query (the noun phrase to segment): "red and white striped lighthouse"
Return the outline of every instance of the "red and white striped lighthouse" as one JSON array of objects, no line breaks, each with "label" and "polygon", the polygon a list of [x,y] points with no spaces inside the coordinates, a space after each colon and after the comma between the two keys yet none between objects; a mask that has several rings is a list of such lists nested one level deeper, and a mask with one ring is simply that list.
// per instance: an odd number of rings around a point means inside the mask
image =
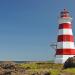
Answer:
[{"label": "red and white striped lighthouse", "polygon": [[57,39],[57,45],[56,52],[55,63],[63,63],[70,57],[71,57],[75,56],[75,50],[74,41],[74,37],[72,31],[72,26],[71,21],[72,23],[72,18],[69,13],[65,8],[60,14],[59,21],[59,31]]}]

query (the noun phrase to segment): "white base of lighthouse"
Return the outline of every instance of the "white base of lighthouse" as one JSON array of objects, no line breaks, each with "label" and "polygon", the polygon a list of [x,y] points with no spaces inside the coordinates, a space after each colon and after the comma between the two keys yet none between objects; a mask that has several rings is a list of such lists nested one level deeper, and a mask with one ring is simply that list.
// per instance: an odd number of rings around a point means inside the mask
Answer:
[{"label": "white base of lighthouse", "polygon": [[55,61],[53,62],[57,63],[61,63],[61,64],[65,63],[66,60],[70,57],[71,57],[75,56],[75,55],[56,55]]}]

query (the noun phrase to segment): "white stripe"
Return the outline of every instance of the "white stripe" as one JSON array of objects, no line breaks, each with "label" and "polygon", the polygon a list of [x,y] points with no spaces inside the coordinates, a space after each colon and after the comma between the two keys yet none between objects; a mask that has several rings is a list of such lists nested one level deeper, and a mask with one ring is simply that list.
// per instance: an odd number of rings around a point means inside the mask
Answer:
[{"label": "white stripe", "polygon": [[60,18],[59,20],[59,24],[66,23],[67,23],[71,24],[72,20],[72,18]]},{"label": "white stripe", "polygon": [[58,42],[57,45],[57,49],[61,49],[68,48],[74,49],[74,42]]},{"label": "white stripe", "polygon": [[71,57],[75,56],[75,55],[56,55],[55,59],[55,63],[63,63],[70,57]]},{"label": "white stripe", "polygon": [[72,33],[72,29],[59,29],[59,35],[74,35]]}]

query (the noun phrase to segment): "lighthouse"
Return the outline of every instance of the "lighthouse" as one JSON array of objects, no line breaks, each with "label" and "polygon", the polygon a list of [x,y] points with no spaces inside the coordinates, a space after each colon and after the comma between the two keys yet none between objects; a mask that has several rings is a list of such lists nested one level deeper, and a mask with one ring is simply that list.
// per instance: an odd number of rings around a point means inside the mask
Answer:
[{"label": "lighthouse", "polygon": [[57,40],[56,54],[55,57],[55,63],[63,63],[70,57],[71,57],[75,56],[75,50],[74,41],[74,37],[72,31],[72,17],[71,17],[69,12],[65,9],[64,10],[60,12],[59,21],[58,33]]}]

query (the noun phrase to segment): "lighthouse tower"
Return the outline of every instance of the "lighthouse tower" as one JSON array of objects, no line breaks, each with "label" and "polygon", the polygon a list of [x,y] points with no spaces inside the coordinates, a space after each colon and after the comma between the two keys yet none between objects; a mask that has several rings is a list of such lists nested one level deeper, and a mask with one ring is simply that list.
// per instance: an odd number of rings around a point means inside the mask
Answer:
[{"label": "lighthouse tower", "polygon": [[57,42],[56,55],[55,59],[55,63],[63,63],[70,57],[71,57],[75,56],[75,52],[74,41],[74,37],[72,31],[72,26],[71,21],[72,23],[72,18],[69,13],[65,8],[61,13],[60,11],[59,24],[59,28],[57,29],[59,29],[58,33]]}]

